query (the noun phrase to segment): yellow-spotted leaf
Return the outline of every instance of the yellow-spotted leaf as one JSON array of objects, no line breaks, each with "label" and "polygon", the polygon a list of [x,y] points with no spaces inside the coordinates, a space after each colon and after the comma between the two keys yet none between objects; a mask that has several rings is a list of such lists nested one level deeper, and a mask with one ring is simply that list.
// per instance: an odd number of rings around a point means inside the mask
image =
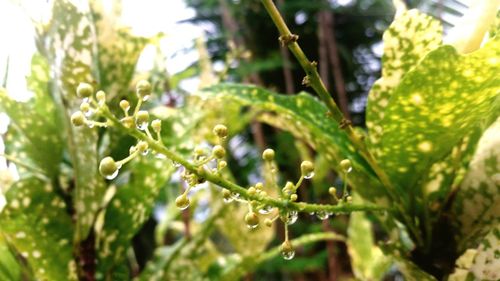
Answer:
[{"label": "yellow-spotted leaf", "polygon": [[429,53],[418,66],[408,72],[393,93],[385,112],[384,118],[379,124],[383,133],[378,143],[372,144],[371,148],[376,158],[394,183],[400,188],[406,190],[411,190],[419,179],[421,174],[427,174],[432,164],[442,159],[451,152],[452,148],[456,145],[475,128],[487,125],[485,121],[498,112],[500,87],[500,79],[497,74],[500,70],[500,62],[494,58],[500,56],[500,41],[496,39],[489,42],[481,49],[468,55],[460,55],[451,46],[443,46]]},{"label": "yellow-spotted leaf", "polygon": [[403,12],[395,18],[391,25],[384,33],[383,37],[384,49],[384,53],[382,57],[382,77],[375,82],[368,96],[368,102],[366,112],[366,122],[369,133],[369,141],[376,144],[380,139],[382,131],[380,123],[384,116],[385,109],[394,90],[398,85],[405,74],[415,66],[427,53],[436,48],[441,44],[442,28],[439,21],[416,10],[410,10]]},{"label": "yellow-spotted leaf", "polygon": [[477,253],[472,264],[470,271],[473,273],[474,277],[480,280],[500,280],[500,223],[497,223],[487,234],[481,241],[477,249]]},{"label": "yellow-spotted leaf", "polygon": [[376,201],[382,204],[387,204],[387,197],[378,180],[369,166],[351,144],[344,131],[339,128],[337,124],[327,117],[327,109],[321,102],[307,93],[303,93],[293,96],[280,95],[255,86],[231,84],[222,84],[207,89],[197,94],[203,98],[224,101],[237,101],[242,107],[255,111],[256,119],[281,129],[288,131],[324,155],[331,164],[332,169],[340,171],[340,161],[347,158],[351,160],[354,169],[349,175],[348,179],[363,197],[373,202]]},{"label": "yellow-spotted leaf", "polygon": [[[10,127],[5,139],[6,143],[6,152],[26,164],[32,166],[36,167],[49,177],[54,178],[58,172],[59,168],[59,163],[62,157],[63,141],[63,135],[64,131],[61,125],[60,114],[50,94],[49,73],[49,68],[45,59],[38,55],[32,57],[31,74],[27,79],[28,87],[34,94],[32,98],[25,102],[19,102],[10,97],[8,93],[0,88],[0,111],[4,111],[10,118]],[[20,171],[22,176],[26,172],[32,172],[21,166]]]},{"label": "yellow-spotted leaf", "polygon": [[21,280],[21,267],[14,253],[12,248],[7,242],[4,237],[0,235],[0,280]]},{"label": "yellow-spotted leaf", "polygon": [[118,187],[116,194],[111,200],[109,205],[106,209],[102,230],[98,231],[98,237],[99,269],[102,273],[103,279],[115,277],[114,273],[116,266],[123,262],[126,257],[127,250],[131,245],[131,239],[149,218],[160,190],[164,185],[174,171],[174,167],[171,162],[164,159],[159,159],[149,155],[136,160],[131,164],[130,171],[125,172],[122,176],[128,178],[127,184]]},{"label": "yellow-spotted leaf", "polygon": [[47,26],[39,35],[41,39],[46,45],[40,46],[42,53],[47,54],[55,76],[55,88],[62,101],[65,108],[66,121],[65,125],[68,142],[69,153],[73,167],[73,171],[75,179],[74,202],[77,218],[77,226],[75,236],[76,240],[84,240],[87,236],[94,221],[98,208],[96,202],[100,202],[105,190],[104,181],[98,173],[98,160],[97,153],[98,131],[94,128],[81,127],[75,128],[69,123],[69,116],[80,108],[81,99],[76,96],[76,88],[81,81],[93,84],[94,80],[92,74],[95,70],[95,44],[96,38],[90,17],[88,5],[82,4],[77,6],[67,0],[58,0],[53,2],[52,19]]},{"label": "yellow-spotted leaf", "polygon": [[457,192],[452,210],[457,230],[456,234],[461,250],[474,246],[481,239],[491,226],[500,222],[500,119],[497,119],[483,134],[479,142],[464,179]]},{"label": "yellow-spotted leaf", "polygon": [[72,245],[73,227],[66,203],[55,193],[51,184],[36,178],[26,178],[13,184],[6,194],[8,204],[6,208],[0,215],[0,233],[19,255],[25,259],[36,280],[76,280],[75,272],[76,266],[72,257]]}]

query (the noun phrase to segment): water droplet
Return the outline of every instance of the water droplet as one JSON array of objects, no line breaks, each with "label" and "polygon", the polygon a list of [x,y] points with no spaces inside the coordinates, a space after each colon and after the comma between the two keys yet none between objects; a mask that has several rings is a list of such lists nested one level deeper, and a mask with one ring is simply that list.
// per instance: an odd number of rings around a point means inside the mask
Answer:
[{"label": "water droplet", "polygon": [[87,126],[90,128],[92,128],[96,125],[91,121],[89,121],[88,123],[87,121]]},{"label": "water droplet", "polygon": [[234,201],[234,199],[230,196],[228,197],[223,198],[223,201],[226,203],[230,203]]},{"label": "water droplet", "polygon": [[230,196],[232,199],[238,199],[240,196],[240,194],[235,192],[232,192]]},{"label": "water droplet", "polygon": [[351,167],[347,169],[346,172],[347,173],[349,173],[354,169]]},{"label": "water droplet", "polygon": [[289,226],[290,225],[294,224],[297,220],[298,218],[298,212],[296,211],[290,211],[287,213],[286,222]]},{"label": "water droplet", "polygon": [[258,210],[260,211],[257,211],[261,214],[265,215],[270,213],[272,211],[273,207],[271,206],[265,205],[267,206],[265,206]]},{"label": "water droplet", "polygon": [[150,97],[150,95],[144,95],[142,98],[142,99],[144,102],[148,100]]},{"label": "water droplet", "polygon": [[183,210],[187,209],[190,205],[190,201],[185,194],[178,196],[175,201],[176,206],[181,210]]},{"label": "water droplet", "polygon": [[305,179],[310,179],[314,177],[315,173],[313,172],[311,172],[305,175],[304,176]]},{"label": "water droplet", "polygon": [[148,122],[142,122],[137,124],[137,128],[140,130],[144,130],[142,131],[146,130],[147,126],[148,128]]},{"label": "water droplet", "polygon": [[247,224],[247,227],[250,229],[254,229],[259,225],[257,224]]},{"label": "water droplet", "polygon": [[316,213],[316,217],[321,220],[325,220],[329,218],[329,213],[325,211],[319,211]]},{"label": "water droplet", "polygon": [[177,168],[178,168],[182,165],[181,164],[175,161],[172,161],[173,166]]},{"label": "water droplet", "polygon": [[85,110],[84,114],[86,117],[90,117],[94,114],[94,110],[90,109],[86,111]]},{"label": "water droplet", "polygon": [[295,255],[295,251],[293,250],[285,250],[287,251],[282,251],[281,253],[282,255],[285,260],[289,260],[293,259]]},{"label": "water droplet", "polygon": [[147,150],[144,150],[141,154],[145,156],[146,155],[150,152],[150,149],[145,149]]},{"label": "water droplet", "polygon": [[107,180],[112,180],[117,177],[117,176],[119,172],[119,167],[114,173],[105,177]]},{"label": "water droplet", "polygon": [[82,102],[89,103],[90,99],[89,97],[86,97],[82,99]]},{"label": "water droplet", "polygon": [[156,153],[155,156],[157,159],[166,159],[166,156],[164,154],[160,153]]},{"label": "water droplet", "polygon": [[314,214],[315,216],[315,212],[313,211],[308,213],[310,214],[309,215],[313,216]]}]

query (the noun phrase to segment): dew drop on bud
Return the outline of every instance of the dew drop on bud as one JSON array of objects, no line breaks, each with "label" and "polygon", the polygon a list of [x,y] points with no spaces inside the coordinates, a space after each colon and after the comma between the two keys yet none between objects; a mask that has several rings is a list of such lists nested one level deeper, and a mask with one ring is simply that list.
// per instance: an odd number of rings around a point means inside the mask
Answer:
[{"label": "dew drop on bud", "polygon": [[166,159],[166,156],[164,154],[160,153],[156,153],[155,156],[155,158],[160,159]]},{"label": "dew drop on bud", "polygon": [[316,213],[316,217],[321,220],[325,220],[329,218],[329,213],[325,211],[319,211]]},{"label": "dew drop on bud", "polygon": [[304,176],[305,179],[310,179],[314,177],[315,173],[313,172],[311,172],[305,175]]},{"label": "dew drop on bud", "polygon": [[261,214],[265,215],[270,213],[272,211],[273,207],[268,205],[265,206],[258,210],[260,211],[257,211]]},{"label": "dew drop on bud", "polygon": [[109,175],[108,175],[104,177],[108,180],[112,180],[117,177],[117,176],[119,172],[119,167],[115,172]]},{"label": "dew drop on bud", "polygon": [[178,196],[175,201],[176,206],[181,210],[183,210],[187,209],[190,205],[190,201],[185,194],[181,194],[183,195]]},{"label": "dew drop on bud", "polygon": [[289,251],[282,251],[282,255],[285,260],[289,260],[293,259],[295,255],[295,251],[293,250]]},{"label": "dew drop on bud", "polygon": [[144,150],[141,154],[144,156],[148,155],[148,154],[150,150],[151,149],[148,149]]},{"label": "dew drop on bud", "polygon": [[148,122],[140,122],[142,123],[138,123],[136,127],[137,127],[137,129],[144,131],[148,126]]},{"label": "dew drop on bud", "polygon": [[290,211],[287,213],[286,222],[289,226],[290,225],[294,224],[297,220],[298,218],[298,212],[296,211]]}]

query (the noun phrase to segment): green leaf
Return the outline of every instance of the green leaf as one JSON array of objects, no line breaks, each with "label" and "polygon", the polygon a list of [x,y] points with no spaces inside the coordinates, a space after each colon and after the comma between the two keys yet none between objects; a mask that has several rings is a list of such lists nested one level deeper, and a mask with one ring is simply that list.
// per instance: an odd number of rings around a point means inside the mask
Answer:
[{"label": "green leaf", "polygon": [[66,0],[58,0],[53,3],[52,19],[47,26],[44,33],[40,34],[42,42],[46,42],[45,49],[41,53],[47,53],[54,70],[56,90],[62,101],[65,108],[65,125],[68,141],[68,145],[75,179],[74,204],[77,216],[75,237],[76,241],[84,240],[88,235],[98,210],[98,205],[105,191],[105,185],[103,179],[98,173],[98,157],[97,153],[98,131],[94,128],[79,127],[75,128],[69,123],[69,115],[78,110],[81,100],[76,97],[76,88],[80,82],[93,83],[92,71],[95,71],[94,62],[96,56],[94,51],[96,39],[92,23],[89,19],[88,6],[84,5],[76,6]]},{"label": "green leaf", "polygon": [[21,280],[21,269],[18,261],[8,245],[2,235],[0,235],[0,280],[13,281]]},{"label": "green leaf", "polygon": [[99,76],[99,83],[101,88],[106,91],[108,100],[128,90],[135,70],[135,67],[141,53],[149,40],[145,38],[135,36],[131,34],[130,28],[120,25],[121,17],[121,1],[112,1],[112,9],[104,9],[102,1],[90,1],[97,37]]},{"label": "green leaf", "polygon": [[451,46],[443,46],[428,54],[419,65],[409,72],[394,91],[385,112],[384,118],[379,125],[382,129],[383,134],[379,142],[372,145],[371,149],[382,167],[396,185],[405,190],[412,190],[422,174],[427,174],[432,164],[449,154],[455,145],[474,128],[484,126],[485,121],[497,110],[500,82],[498,75],[499,65],[495,60],[490,58],[498,57],[500,52],[498,39],[491,41],[478,51],[468,55],[459,55]]},{"label": "green leaf", "polygon": [[[34,96],[26,102],[19,102],[10,97],[4,90],[0,89],[0,110],[4,111],[9,116],[11,121],[9,132],[6,136],[6,152],[26,164],[36,167],[49,177],[54,178],[57,174],[62,156],[63,142],[62,138],[63,134],[60,117],[57,109],[50,95],[49,78],[49,67],[44,58],[38,55],[34,55],[32,59],[31,68],[31,74],[27,79],[29,89],[33,92]],[[21,175],[25,172],[21,166]]]},{"label": "green leaf", "polygon": [[[104,228],[99,233],[98,239],[99,265],[100,270],[106,276],[112,274],[116,266],[123,262],[130,244],[131,240],[136,233],[149,218],[160,190],[164,185],[174,171],[173,165],[164,159],[159,159],[152,156],[144,156],[131,162],[130,172],[120,175],[128,180],[126,184],[118,187],[116,194],[105,211]],[[121,180],[117,178],[117,183]]]},{"label": "green leaf", "polygon": [[384,118],[385,110],[394,91],[406,73],[416,66],[423,57],[432,50],[437,48],[441,44],[442,30],[440,22],[427,15],[421,13],[417,10],[409,10],[396,17],[383,36],[384,49],[384,53],[382,57],[382,77],[375,82],[368,96],[368,101],[366,111],[366,123],[369,133],[369,141],[374,144],[379,142],[382,133],[381,122]]},{"label": "green leaf", "polygon": [[339,164],[342,159],[350,159],[354,168],[347,179],[359,192],[364,198],[384,204],[388,203],[385,193],[369,166],[350,143],[344,131],[339,128],[332,120],[327,117],[327,108],[315,98],[305,93],[292,96],[279,95],[255,86],[231,84],[221,84],[198,93],[202,98],[215,99],[220,102],[235,101],[239,102],[241,106],[255,111],[258,120],[262,121],[278,128],[288,131],[314,148],[320,153],[324,154],[329,161],[333,170],[341,171]]},{"label": "green leaf", "polygon": [[27,262],[31,268],[37,280],[76,280],[76,265],[72,257],[72,244],[73,226],[70,217],[67,213],[67,204],[55,194],[51,184],[36,178],[27,178],[14,183],[6,194],[8,205],[0,217],[1,233],[6,239]]},{"label": "green leaf", "polygon": [[360,280],[382,280],[385,274],[392,262],[389,258],[384,255],[380,248],[377,247],[374,240],[372,226],[364,213],[356,212],[350,215],[347,244],[349,255],[351,259],[354,275]]},{"label": "green leaf", "polygon": [[473,157],[470,162],[468,171],[456,194],[454,204],[452,209],[455,220],[455,226],[457,229],[457,238],[461,250],[474,246],[490,227],[500,221],[500,118],[485,131],[480,139]]}]

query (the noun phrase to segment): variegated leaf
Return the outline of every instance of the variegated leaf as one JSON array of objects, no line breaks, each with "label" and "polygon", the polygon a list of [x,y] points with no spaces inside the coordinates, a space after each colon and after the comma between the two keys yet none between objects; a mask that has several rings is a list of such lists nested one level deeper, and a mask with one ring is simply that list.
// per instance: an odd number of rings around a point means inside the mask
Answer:
[{"label": "variegated leaf", "polygon": [[373,143],[377,143],[380,139],[382,132],[381,121],[384,117],[384,113],[393,92],[407,72],[417,65],[422,58],[432,50],[436,48],[441,44],[442,30],[440,22],[427,15],[421,13],[417,10],[409,10],[397,15],[393,22],[383,35],[384,51],[382,58],[382,77],[375,82],[368,96],[368,102],[366,112],[366,122],[369,133],[369,142]]},{"label": "variegated leaf", "polygon": [[27,262],[37,280],[76,280],[76,265],[72,257],[72,243],[73,227],[70,216],[67,214],[68,208],[64,200],[57,196],[51,184],[36,178],[27,178],[14,183],[6,195],[9,206],[0,214],[0,222],[2,226],[0,232],[15,249]]}]

